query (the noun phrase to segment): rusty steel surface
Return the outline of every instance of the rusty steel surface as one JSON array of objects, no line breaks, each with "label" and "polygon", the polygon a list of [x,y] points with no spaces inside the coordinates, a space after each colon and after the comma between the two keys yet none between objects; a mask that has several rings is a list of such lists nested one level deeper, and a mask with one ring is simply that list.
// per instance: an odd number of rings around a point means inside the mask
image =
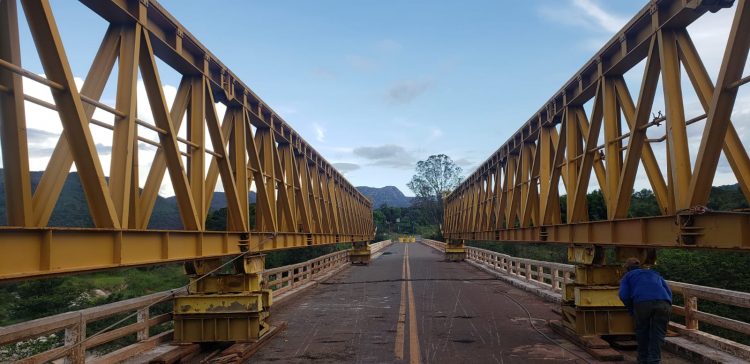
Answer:
[{"label": "rusty steel surface", "polygon": [[[467,264],[443,262],[443,254],[422,244],[396,244],[387,248],[384,254],[366,266],[350,267],[307,293],[274,308],[272,321],[287,321],[287,328],[262,348],[248,361],[255,363],[370,363],[413,362],[412,345],[418,342],[420,363],[516,363],[585,362],[546,339],[530,327],[527,313],[508,298],[507,294],[529,310],[537,328],[565,347],[592,362],[597,362],[575,346],[556,335],[545,325],[548,320],[560,318],[552,310],[556,305],[497,280]],[[413,295],[415,342],[411,335],[412,319],[407,289],[402,289],[404,273],[404,253],[407,248]],[[665,353],[665,363],[686,363]],[[397,359],[398,350],[402,350],[403,361]],[[403,318],[399,324],[402,309]]]},{"label": "rusty steel surface", "polygon": [[[750,1],[652,0],[494,153],[445,198],[444,237],[451,240],[495,240],[500,241],[602,244],[626,246],[750,249],[747,213],[714,212],[705,208],[722,153],[746,199],[750,199],[750,158],[738,132],[746,126],[731,121],[732,114],[742,110],[743,105],[735,103],[738,91],[749,80],[743,74],[750,47]],[[723,59],[717,69],[708,70],[691,37],[688,26],[711,11],[735,11],[728,38],[714,40],[722,46]],[[658,204],[660,216],[628,220],[628,212],[636,178],[647,180]],[[587,210],[587,193],[596,186],[600,189],[606,206],[606,220],[593,222]],[[686,116],[687,97],[694,92],[703,115]],[[690,146],[687,134],[700,136],[698,145]],[[656,98],[665,105],[664,115],[654,107]],[[664,136],[651,139],[646,131]],[[564,212],[561,197],[567,195]]]}]

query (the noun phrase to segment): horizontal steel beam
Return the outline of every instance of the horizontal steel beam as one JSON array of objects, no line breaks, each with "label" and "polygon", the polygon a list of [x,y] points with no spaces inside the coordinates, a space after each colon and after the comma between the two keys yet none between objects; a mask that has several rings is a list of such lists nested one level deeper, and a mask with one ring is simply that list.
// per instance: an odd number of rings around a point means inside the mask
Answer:
[{"label": "horizontal steel beam", "polygon": [[699,215],[686,215],[623,219],[607,221],[597,221],[489,231],[463,232],[452,232],[444,233],[445,239],[458,240],[477,240],[534,243],[587,244],[643,247],[685,248],[750,250],[750,214],[711,212]]},{"label": "horizontal steel beam", "polygon": [[350,243],[371,240],[371,235],[306,234],[261,232],[247,234],[231,232],[151,231],[124,231],[100,229],[28,228],[11,228],[1,227],[0,232],[0,281],[118,268],[230,256],[243,253],[241,246],[247,246],[251,252],[264,252],[339,243]]}]

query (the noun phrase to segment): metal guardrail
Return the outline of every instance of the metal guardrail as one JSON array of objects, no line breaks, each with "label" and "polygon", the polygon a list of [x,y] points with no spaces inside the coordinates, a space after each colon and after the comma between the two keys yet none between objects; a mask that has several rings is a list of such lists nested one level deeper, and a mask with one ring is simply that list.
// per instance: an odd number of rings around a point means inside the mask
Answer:
[{"label": "metal guardrail", "polygon": [[[172,320],[172,312],[151,317],[150,309],[154,304],[172,302],[174,295],[186,293],[184,289],[175,289],[99,306],[42,318],[0,328],[0,347],[20,342],[46,337],[55,333],[64,332],[63,345],[17,361],[19,363],[42,363],[65,357],[71,362],[81,362],[106,363],[119,361],[146,351],[171,338],[171,330],[153,336],[149,335],[151,328]],[[332,272],[348,263],[349,250],[341,250],[301,263],[265,270],[266,285],[278,295],[299,287],[321,276]],[[135,322],[86,338],[86,327],[94,322],[135,313]],[[86,358],[86,351],[136,333],[136,343],[116,350],[103,356]],[[391,244],[390,240],[370,244],[371,253],[376,253]]]},{"label": "metal guardrail", "polygon": [[[700,323],[708,324],[730,330],[741,334],[750,335],[750,323],[732,319],[698,310],[698,299],[742,308],[750,309],[750,293],[734,291],[671,281],[667,281],[673,294],[683,296],[685,306],[673,305],[672,313],[685,318],[685,325],[674,322],[670,323],[671,328],[691,339],[701,343],[730,353],[745,359],[750,359],[750,347],[733,341],[700,331]],[[465,247],[467,260],[475,262],[495,271],[512,276],[523,281],[559,294],[564,283],[573,282],[575,275],[575,269],[573,265],[519,258],[504,254],[474,247]],[[439,250],[444,250],[446,244],[442,242],[424,239],[425,244]]]}]

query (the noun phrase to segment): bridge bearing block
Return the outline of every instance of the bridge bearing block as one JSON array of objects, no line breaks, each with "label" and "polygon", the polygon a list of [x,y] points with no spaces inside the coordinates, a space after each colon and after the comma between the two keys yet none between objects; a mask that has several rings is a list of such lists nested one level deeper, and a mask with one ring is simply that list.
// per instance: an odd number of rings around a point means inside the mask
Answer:
[{"label": "bridge bearing block", "polygon": [[256,292],[261,290],[262,282],[262,275],[256,273],[254,274],[222,274],[205,276],[197,278],[191,278],[190,284],[188,288],[190,294],[197,294],[201,293],[208,294],[229,293],[252,292]]},{"label": "bridge bearing block", "polygon": [[352,248],[349,253],[350,260],[351,264],[356,265],[367,265],[370,263],[371,255],[371,251],[370,247],[366,241],[362,242],[354,242]]},{"label": "bridge bearing block", "polygon": [[575,268],[575,280],[576,284],[592,286],[599,285],[612,285],[614,286],[619,285],[619,281],[626,271],[622,266],[616,265],[595,266],[587,265],[577,265]]},{"label": "bridge bearing block", "polygon": [[568,250],[568,257],[570,261],[578,263],[575,268],[575,282],[564,285],[562,292],[563,299],[562,303],[563,325],[579,336],[634,335],[634,322],[619,297],[619,281],[626,270],[621,265],[604,265],[604,259],[603,248],[596,246],[571,246]]},{"label": "bridge bearing block", "polygon": [[220,315],[210,314],[174,315],[174,341],[182,343],[213,342],[252,342],[258,340],[269,332],[270,327],[266,322],[270,312],[265,311],[254,313],[236,313]]},{"label": "bridge bearing block", "polygon": [[176,297],[174,301],[174,340],[181,343],[194,342],[241,342],[256,341],[268,332],[270,327],[265,321],[269,316],[272,303],[272,290],[263,289],[263,278],[262,273],[265,267],[265,256],[258,254],[244,257],[233,264],[235,273],[227,274],[209,273],[222,265],[215,262],[186,264],[186,271],[192,274],[188,295]]},{"label": "bridge bearing block", "polygon": [[463,240],[459,242],[455,242],[447,241],[445,248],[445,260],[451,262],[455,262],[464,261],[466,258],[466,252]]},{"label": "bridge bearing block", "polygon": [[627,335],[632,335],[634,331],[634,322],[626,308],[608,308],[586,309],[580,307],[566,306],[562,307],[563,324],[580,336],[588,336]]}]

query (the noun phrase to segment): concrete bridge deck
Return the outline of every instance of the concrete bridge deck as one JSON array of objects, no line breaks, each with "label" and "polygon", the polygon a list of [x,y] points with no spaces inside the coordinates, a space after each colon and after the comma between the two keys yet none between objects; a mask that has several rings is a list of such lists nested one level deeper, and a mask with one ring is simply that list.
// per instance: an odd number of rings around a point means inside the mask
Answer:
[{"label": "concrete bridge deck", "polygon": [[[576,346],[556,334],[547,327],[547,321],[558,318],[553,309],[557,305],[543,301],[536,296],[500,281],[468,264],[444,262],[442,253],[422,244],[392,244],[381,256],[366,267],[349,267],[316,287],[273,308],[272,322],[287,321],[287,328],[262,347],[250,360],[254,363],[389,363],[393,362],[424,363],[543,363],[558,362],[581,363],[597,361]],[[664,352],[664,363],[686,363],[688,362]],[[634,362],[634,352],[624,351],[627,362]],[[535,328],[528,323],[530,315]]]}]

